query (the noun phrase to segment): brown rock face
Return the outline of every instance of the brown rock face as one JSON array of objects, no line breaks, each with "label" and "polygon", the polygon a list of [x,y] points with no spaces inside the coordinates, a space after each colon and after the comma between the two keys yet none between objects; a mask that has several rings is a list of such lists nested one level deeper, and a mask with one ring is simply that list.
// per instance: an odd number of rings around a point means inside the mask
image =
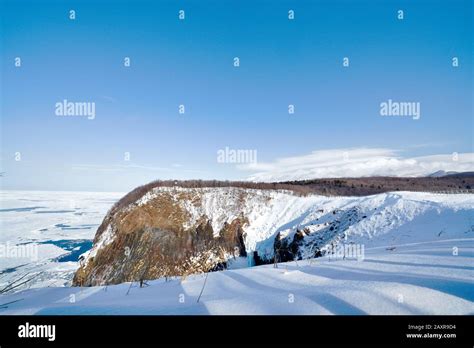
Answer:
[{"label": "brown rock face", "polygon": [[209,217],[202,215],[190,222],[191,216],[183,206],[184,201],[197,207],[201,204],[199,194],[192,195],[186,192],[161,192],[142,205],[134,204],[118,209],[113,209],[108,213],[96,234],[92,251],[80,266],[73,279],[73,286],[92,286],[144,280],[175,276],[184,276],[195,273],[208,272],[226,263],[229,257],[236,255],[245,256],[243,225],[247,222],[243,214],[223,223],[220,231],[214,231]]}]

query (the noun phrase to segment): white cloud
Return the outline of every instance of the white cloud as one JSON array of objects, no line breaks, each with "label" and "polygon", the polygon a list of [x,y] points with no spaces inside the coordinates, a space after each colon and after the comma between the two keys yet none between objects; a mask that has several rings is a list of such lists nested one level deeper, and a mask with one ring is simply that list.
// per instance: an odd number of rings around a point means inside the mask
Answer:
[{"label": "white cloud", "polygon": [[274,181],[297,180],[320,178],[353,177],[382,176],[421,176],[428,175],[440,170],[461,172],[468,171],[474,171],[474,153],[445,154],[416,157],[403,157],[399,155],[399,151],[383,148],[350,148],[348,149],[335,149],[314,151],[310,154],[292,157],[280,158],[272,162],[251,164],[239,166],[238,169],[255,172],[247,178],[252,181]]}]

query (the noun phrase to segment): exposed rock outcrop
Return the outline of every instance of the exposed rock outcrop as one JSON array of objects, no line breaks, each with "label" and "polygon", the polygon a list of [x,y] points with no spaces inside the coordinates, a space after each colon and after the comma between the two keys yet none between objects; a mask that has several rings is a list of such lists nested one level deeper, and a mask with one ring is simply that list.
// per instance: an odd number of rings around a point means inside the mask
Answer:
[{"label": "exposed rock outcrop", "polygon": [[226,201],[233,207],[224,214],[209,216],[205,213],[214,212],[219,203],[208,200],[219,196],[209,197],[209,190],[192,189],[164,188],[144,196],[138,201],[120,209],[111,209],[98,229],[92,250],[85,255],[80,267],[74,276],[73,284],[77,286],[90,286],[104,284],[111,284],[173,276],[185,276],[190,274],[222,269],[230,257],[239,256],[246,256],[244,226],[247,222],[243,213],[245,192],[235,189],[228,192],[233,198]]}]

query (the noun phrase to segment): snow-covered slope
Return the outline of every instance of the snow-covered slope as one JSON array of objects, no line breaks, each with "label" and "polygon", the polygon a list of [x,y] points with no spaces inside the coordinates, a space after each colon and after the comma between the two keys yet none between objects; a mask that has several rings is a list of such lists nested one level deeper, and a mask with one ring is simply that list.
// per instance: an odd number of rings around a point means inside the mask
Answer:
[{"label": "snow-covered slope", "polygon": [[[385,314],[474,314],[474,293],[473,289],[474,267],[473,238],[445,239],[401,245],[392,248],[378,247],[365,249],[364,261],[335,259],[326,257],[310,260],[282,263],[276,268],[271,265],[209,273],[201,298],[197,301],[205,281],[205,274],[191,276],[183,280],[176,278],[169,281],[162,279],[148,282],[148,286],[140,288],[137,283],[83,288],[76,287],[35,289],[0,297],[0,314],[204,314]],[[453,255],[453,247],[459,248],[457,255]]]}]

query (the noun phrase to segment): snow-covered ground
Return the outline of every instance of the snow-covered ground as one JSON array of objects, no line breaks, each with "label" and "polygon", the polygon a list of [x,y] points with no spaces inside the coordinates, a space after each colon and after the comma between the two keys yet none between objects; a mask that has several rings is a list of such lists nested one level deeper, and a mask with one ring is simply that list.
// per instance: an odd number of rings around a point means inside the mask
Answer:
[{"label": "snow-covered ground", "polygon": [[[0,314],[355,314],[474,314],[474,254],[473,239],[455,239],[400,245],[392,251],[383,247],[366,249],[364,261],[321,258],[280,264],[275,268],[271,265],[209,273],[200,301],[197,300],[205,282],[205,275],[195,275],[184,280],[176,279],[166,282],[162,280],[150,281],[148,286],[141,288],[135,283],[131,288],[129,283],[105,287],[75,288],[51,288],[35,289],[0,297]],[[458,247],[458,255],[453,255],[453,247]]]},{"label": "snow-covered ground", "polygon": [[[201,299],[196,302],[205,280],[205,275],[195,275],[185,279],[153,280],[143,289],[129,283],[105,287],[77,288],[67,287],[77,266],[71,255],[75,257],[89,247],[98,226],[108,210],[122,194],[39,192],[14,192],[2,191],[1,195],[0,224],[0,245],[37,246],[37,259],[0,256],[0,286],[27,272],[45,272],[28,285],[30,289],[0,296],[0,314],[331,314],[474,314],[474,195],[465,194],[453,195],[401,192],[362,197],[298,197],[279,192],[255,195],[249,202],[249,221],[247,247],[256,249],[264,254],[272,248],[274,233],[290,234],[303,227],[310,230],[309,239],[330,233],[330,226],[337,226],[346,237],[338,241],[344,245],[362,246],[363,257],[342,259],[341,255],[294,262],[248,268],[244,259],[237,259],[226,271],[209,273]],[[233,200],[222,199],[222,195],[210,192],[201,208],[216,218],[213,222],[222,223],[227,212],[235,210]]]}]

